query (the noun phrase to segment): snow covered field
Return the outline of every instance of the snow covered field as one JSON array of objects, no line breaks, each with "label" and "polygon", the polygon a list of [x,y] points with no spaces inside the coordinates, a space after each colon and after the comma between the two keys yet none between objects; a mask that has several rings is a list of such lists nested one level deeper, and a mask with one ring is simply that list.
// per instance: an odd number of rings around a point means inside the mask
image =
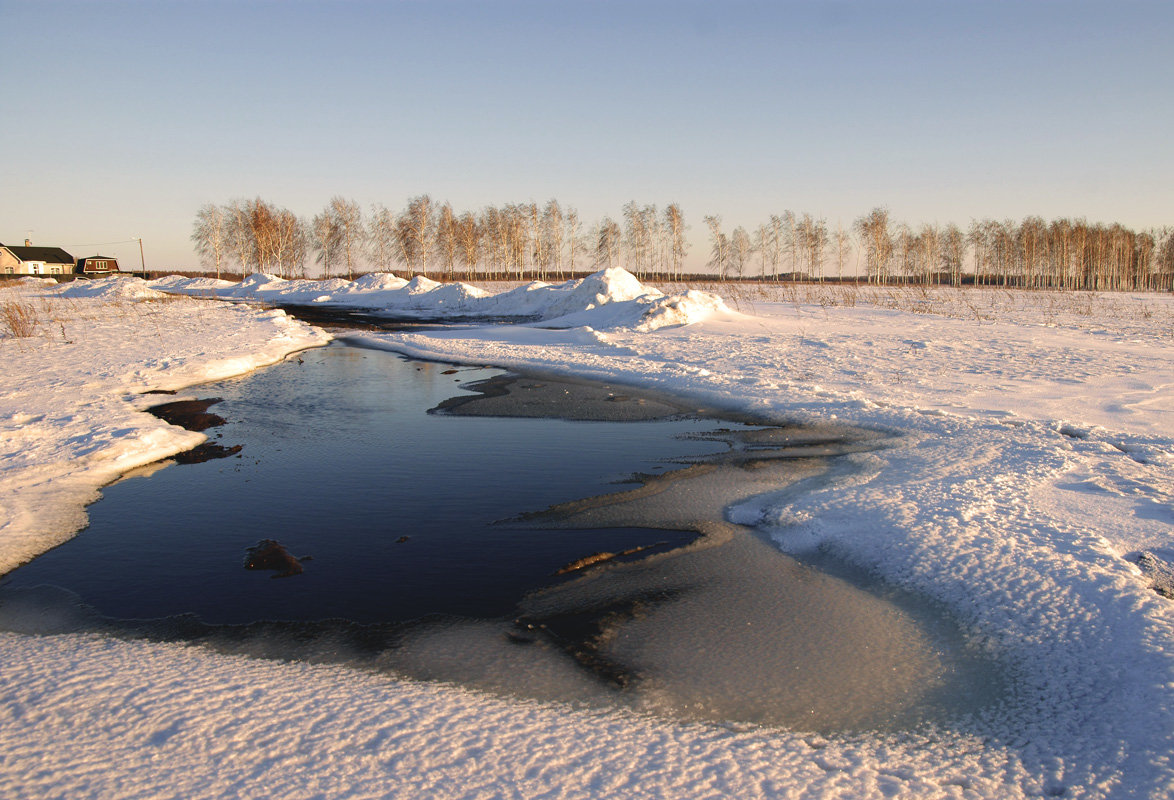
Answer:
[{"label": "snow covered field", "polygon": [[76,532],[99,487],[126,470],[191,446],[201,439],[139,412],[159,398],[140,394],[246,372],[327,337],[273,310],[174,296],[182,293],[242,299],[384,307],[406,313],[537,317],[542,323],[410,333],[363,333],[363,343],[418,356],[593,377],[685,395],[717,407],[791,419],[836,420],[903,433],[897,447],[850,457],[852,470],[840,479],[759,497],[729,510],[731,520],[756,526],[789,552],[820,550],[941,603],[1008,673],[1010,698],[987,715],[946,730],[826,736],[796,731],[698,725],[507,699],[332,667],[247,660],[180,645],[118,641],[68,631],[68,618],[0,608],[0,719],[0,795],[7,797],[1165,797],[1174,794],[1174,631],[1171,602],[1152,588],[1174,561],[1174,297],[975,291],[876,290],[838,297],[830,290],[732,290],[723,303],[706,293],[664,297],[617,270],[572,286],[531,286],[495,293],[371,275],[354,284],[285,282],[256,275],[241,285],[168,277],[151,286],[127,278],[61,287],[31,282],[0,290],[0,301],[31,304],[41,323],[32,338],[0,338],[0,570],[4,572]]}]

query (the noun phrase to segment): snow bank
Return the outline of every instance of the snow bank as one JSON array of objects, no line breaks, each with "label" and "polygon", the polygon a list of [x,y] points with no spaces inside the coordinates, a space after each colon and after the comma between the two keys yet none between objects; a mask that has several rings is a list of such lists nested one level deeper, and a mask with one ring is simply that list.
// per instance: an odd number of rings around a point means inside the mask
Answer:
[{"label": "snow bank", "polygon": [[162,277],[151,281],[150,286],[160,291],[177,294],[202,295],[210,295],[219,290],[236,286],[236,282],[210,278],[195,278],[177,275]]},{"label": "snow bank", "polygon": [[312,280],[286,280],[276,276],[265,274],[255,274],[247,277],[238,285],[217,291],[216,296],[234,299],[295,303],[320,302],[322,298],[328,297],[347,288],[349,284],[342,279]]},{"label": "snow bank", "polygon": [[82,298],[116,300],[156,300],[165,298],[167,294],[154,288],[142,279],[128,276],[114,276],[97,279],[72,281],[61,285],[57,292],[58,296],[66,298]]},{"label": "snow bank", "polygon": [[351,291],[359,293],[383,291],[402,289],[409,282],[391,273],[372,273],[356,279],[351,285]]},{"label": "snow bank", "polygon": [[441,283],[419,275],[407,281],[392,274],[371,274],[352,281],[289,281],[270,275],[251,275],[239,284],[211,285],[204,279],[163,278],[151,285],[162,291],[283,304],[310,303],[380,310],[392,315],[425,318],[479,318],[531,320],[552,327],[591,327],[599,330],[633,326],[646,331],[669,325],[693,324],[716,312],[731,313],[718,296],[695,291],[667,299],[659,290],[643,285],[637,278],[619,267],[601,271],[585,278],[557,285],[535,282],[495,295],[465,283]]}]

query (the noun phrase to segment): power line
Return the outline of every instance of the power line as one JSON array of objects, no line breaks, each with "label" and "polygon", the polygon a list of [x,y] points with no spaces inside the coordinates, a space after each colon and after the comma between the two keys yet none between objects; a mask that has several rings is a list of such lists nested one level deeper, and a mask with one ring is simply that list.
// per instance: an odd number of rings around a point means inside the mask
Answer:
[{"label": "power line", "polygon": [[79,248],[82,247],[93,247],[106,246],[127,243],[139,241],[136,239],[129,239],[125,240],[120,240],[111,242],[95,243],[68,244],[62,246],[65,247]]}]

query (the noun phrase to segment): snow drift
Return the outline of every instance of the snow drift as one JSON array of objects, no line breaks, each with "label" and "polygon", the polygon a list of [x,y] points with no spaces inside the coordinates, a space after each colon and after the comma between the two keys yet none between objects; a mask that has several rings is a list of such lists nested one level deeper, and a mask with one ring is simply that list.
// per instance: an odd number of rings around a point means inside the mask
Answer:
[{"label": "snow drift", "polygon": [[695,290],[671,297],[643,284],[623,268],[609,268],[584,278],[554,285],[536,281],[495,295],[465,283],[441,283],[419,275],[407,281],[390,273],[367,274],[352,282],[336,279],[324,281],[286,280],[270,275],[251,275],[238,284],[200,279],[163,278],[150,284],[159,291],[280,304],[309,304],[378,310],[386,314],[411,318],[482,319],[528,320],[547,327],[590,327],[596,329],[635,328],[646,332],[667,326],[688,325],[701,321],[716,313],[731,313],[719,296]]}]

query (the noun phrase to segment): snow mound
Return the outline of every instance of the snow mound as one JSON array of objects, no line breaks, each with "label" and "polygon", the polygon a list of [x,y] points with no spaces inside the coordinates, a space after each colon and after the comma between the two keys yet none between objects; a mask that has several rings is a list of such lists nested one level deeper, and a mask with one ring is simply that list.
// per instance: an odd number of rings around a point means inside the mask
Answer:
[{"label": "snow mound", "polygon": [[272,290],[277,290],[283,287],[287,282],[283,279],[275,275],[263,273],[254,273],[244,278],[237,287],[237,293],[241,295],[254,294],[261,291]]},{"label": "snow mound", "polygon": [[[534,281],[529,283],[486,298],[482,304],[487,316],[540,318],[551,302],[551,297],[561,289],[541,281]],[[573,285],[573,281],[565,285]]]},{"label": "snow mound", "polygon": [[331,295],[349,290],[353,283],[342,278],[334,278],[320,281],[314,280],[306,280],[290,281],[289,285],[297,291],[315,295],[324,294]]},{"label": "snow mound", "polygon": [[236,287],[236,283],[231,281],[211,278],[191,278],[178,275],[169,275],[148,282],[151,287],[160,291],[176,294],[203,295],[214,294],[221,290]]},{"label": "snow mound", "polygon": [[552,304],[548,311],[549,315],[558,316],[578,310],[588,310],[612,303],[625,302],[648,296],[659,297],[664,295],[658,290],[645,286],[632,274],[621,268],[611,268],[594,274],[576,283],[561,301]]},{"label": "snow mound", "polygon": [[429,298],[433,307],[439,310],[450,309],[461,312],[472,313],[478,313],[478,301],[486,297],[488,293],[473,286],[458,283],[442,285],[429,293]]},{"label": "snow mound", "polygon": [[287,280],[277,276],[261,273],[247,276],[237,287],[216,292],[219,296],[240,299],[290,303],[323,302],[332,300],[335,294],[346,291],[351,287],[351,283],[343,279],[310,280],[306,279]]},{"label": "snow mound", "polygon": [[350,283],[349,292],[357,293],[403,289],[409,282],[393,273],[372,273],[361,277]]},{"label": "snow mound", "polygon": [[717,311],[730,312],[721,297],[694,289],[678,295],[667,296],[654,288],[644,286],[634,276],[622,269],[611,269],[589,276],[568,290],[565,295],[549,305],[542,317],[544,325],[555,327],[575,327],[588,326],[598,330],[629,328],[642,332],[649,332],[666,327],[686,325],[702,321]]},{"label": "snow mound", "polygon": [[641,321],[635,327],[637,331],[648,332],[662,328],[689,325],[703,321],[715,313],[732,313],[720,296],[696,290],[688,290],[684,294],[662,297],[652,302],[644,312]]},{"label": "snow mound", "polygon": [[425,294],[434,291],[443,284],[423,276],[414,276],[407,284],[404,288],[408,294],[413,295]]},{"label": "snow mound", "polygon": [[158,300],[168,296],[163,292],[155,289],[146,281],[139,278],[118,276],[84,281],[74,281],[67,284],[57,293],[61,296],[68,298],[98,298],[112,300]]}]

